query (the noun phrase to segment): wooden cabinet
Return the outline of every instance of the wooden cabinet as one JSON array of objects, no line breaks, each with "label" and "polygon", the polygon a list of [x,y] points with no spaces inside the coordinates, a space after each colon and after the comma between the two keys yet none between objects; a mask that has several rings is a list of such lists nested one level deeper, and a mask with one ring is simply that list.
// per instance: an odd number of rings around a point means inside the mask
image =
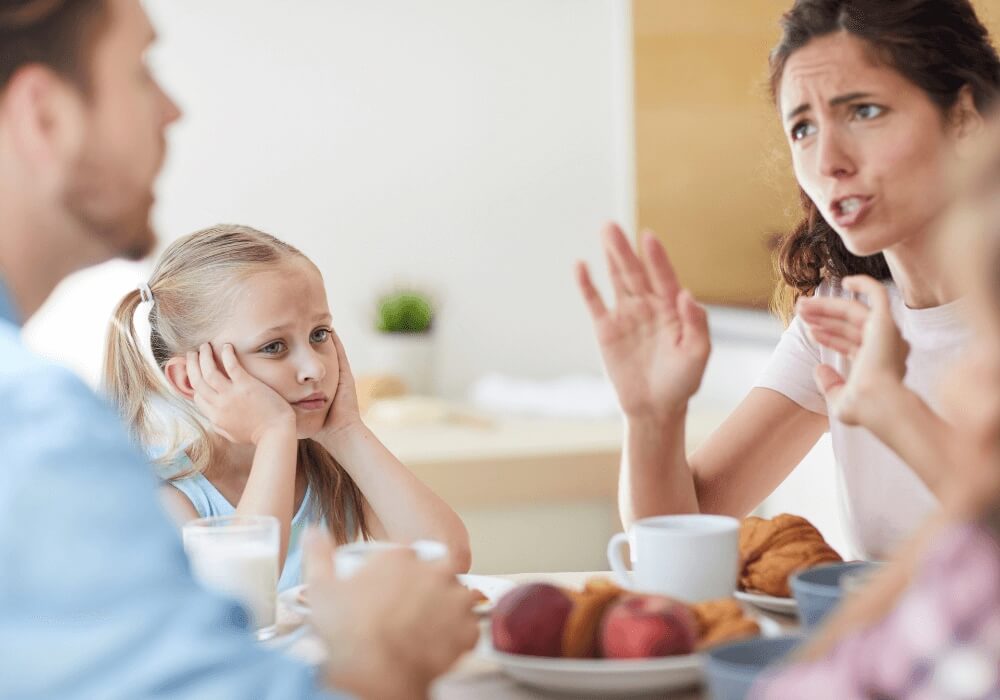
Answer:
[{"label": "wooden cabinet", "polygon": [[[682,281],[703,302],[747,306],[767,306],[775,280],[770,242],[793,227],[802,216],[786,144],[768,89],[768,54],[780,37],[779,17],[791,6],[791,0],[699,0],[691,3],[674,0],[633,0],[637,217],[640,229],[651,228],[666,243]],[[1000,0],[984,0],[974,3],[995,37],[1000,37]]]}]

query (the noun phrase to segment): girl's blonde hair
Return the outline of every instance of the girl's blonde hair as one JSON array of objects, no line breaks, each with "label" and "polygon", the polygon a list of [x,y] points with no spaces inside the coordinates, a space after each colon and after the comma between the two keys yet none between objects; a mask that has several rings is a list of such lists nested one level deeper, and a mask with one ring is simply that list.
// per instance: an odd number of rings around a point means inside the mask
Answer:
[{"label": "girl's blonde hair", "polygon": [[[138,288],[125,295],[114,312],[105,346],[104,387],[137,441],[144,446],[164,444],[168,449],[154,461],[165,466],[176,462],[185,451],[193,468],[170,476],[171,481],[207,471],[214,461],[213,446],[203,417],[165,382],[164,368],[168,361],[207,342],[229,306],[238,302],[234,292],[241,281],[280,262],[294,258],[309,261],[298,249],[267,234],[244,225],[219,225],[180,238],[167,247],[155,267],[147,284],[154,300],[149,316],[149,362],[136,334],[134,315],[143,298]],[[323,517],[336,540],[342,543],[349,539],[347,514],[353,515],[355,532],[367,539],[371,536],[364,516],[363,495],[351,477],[324,447],[312,439],[299,440],[297,465],[304,471],[313,496],[311,505],[315,514]]]}]

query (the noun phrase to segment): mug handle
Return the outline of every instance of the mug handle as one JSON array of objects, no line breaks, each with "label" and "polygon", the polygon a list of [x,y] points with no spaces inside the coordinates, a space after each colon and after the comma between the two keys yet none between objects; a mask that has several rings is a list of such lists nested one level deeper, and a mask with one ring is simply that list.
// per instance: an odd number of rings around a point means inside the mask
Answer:
[{"label": "mug handle", "polygon": [[625,533],[616,533],[610,540],[607,549],[607,557],[615,579],[619,585],[627,589],[632,588],[633,584],[632,574],[627,567],[622,556],[622,545],[628,544],[628,535]]}]

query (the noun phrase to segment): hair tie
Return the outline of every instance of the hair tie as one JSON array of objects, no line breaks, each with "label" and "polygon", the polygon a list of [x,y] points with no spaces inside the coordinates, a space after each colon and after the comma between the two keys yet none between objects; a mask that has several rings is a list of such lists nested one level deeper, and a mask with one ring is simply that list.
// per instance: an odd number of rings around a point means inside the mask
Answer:
[{"label": "hair tie", "polygon": [[154,302],[153,294],[149,286],[146,282],[141,282],[138,286],[139,293],[140,291],[141,302]]}]

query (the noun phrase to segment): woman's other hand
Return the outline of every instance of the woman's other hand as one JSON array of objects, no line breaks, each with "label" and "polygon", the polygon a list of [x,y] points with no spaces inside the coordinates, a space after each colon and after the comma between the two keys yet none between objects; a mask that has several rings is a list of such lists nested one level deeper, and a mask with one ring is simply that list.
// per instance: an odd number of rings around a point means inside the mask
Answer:
[{"label": "woman's other hand", "polygon": [[831,415],[845,424],[871,427],[872,422],[884,415],[885,403],[896,391],[903,389],[909,345],[902,337],[892,317],[888,294],[883,284],[868,276],[854,276],[842,279],[843,289],[868,296],[870,307],[857,300],[839,298],[815,297],[801,299],[796,309],[815,341],[848,358],[852,362],[849,376],[845,378],[830,365],[820,365],[815,372],[816,383],[827,399]]}]

